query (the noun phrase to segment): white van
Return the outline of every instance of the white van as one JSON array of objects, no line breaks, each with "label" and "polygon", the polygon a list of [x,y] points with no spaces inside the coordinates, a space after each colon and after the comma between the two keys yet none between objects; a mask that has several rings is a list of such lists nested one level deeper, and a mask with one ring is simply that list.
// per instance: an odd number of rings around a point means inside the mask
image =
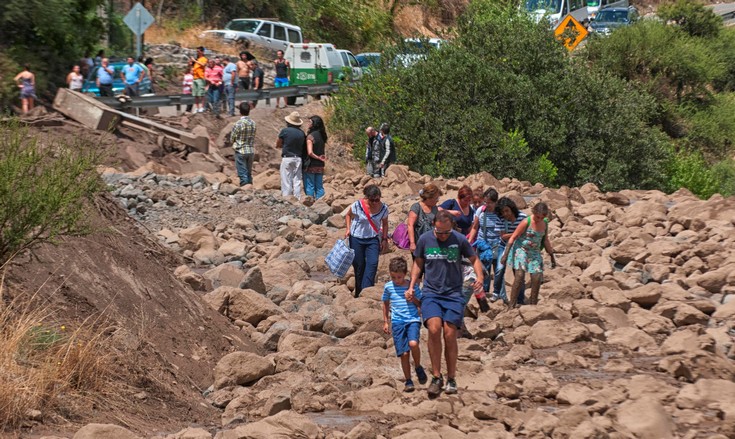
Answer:
[{"label": "white van", "polygon": [[303,39],[301,28],[291,24],[259,19],[233,19],[221,30],[211,30],[204,32],[203,37],[212,36],[220,37],[227,40],[245,44],[247,46],[256,45],[268,48],[274,50],[285,50],[289,43],[302,43]]},{"label": "white van", "polygon": [[291,67],[290,72],[290,85],[298,85],[325,84],[334,82],[345,78],[342,56],[332,44],[326,43],[305,43],[303,44],[289,44],[285,51],[284,58],[288,60]]},{"label": "white van", "polygon": [[349,50],[339,49],[338,52],[340,55],[342,62],[342,66],[351,69],[351,80],[361,80],[363,73],[362,68],[354,55]]}]

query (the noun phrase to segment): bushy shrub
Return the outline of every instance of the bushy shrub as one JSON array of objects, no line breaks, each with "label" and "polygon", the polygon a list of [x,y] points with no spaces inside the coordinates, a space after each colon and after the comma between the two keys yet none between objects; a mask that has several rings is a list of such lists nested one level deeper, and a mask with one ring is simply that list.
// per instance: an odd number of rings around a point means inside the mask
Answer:
[{"label": "bushy shrub", "polygon": [[689,147],[700,150],[707,160],[716,161],[724,157],[731,157],[735,152],[735,93],[722,93],[715,96],[713,100],[698,111],[694,111],[688,116],[690,127],[686,140]]},{"label": "bushy shrub", "polygon": [[602,70],[627,80],[636,82],[659,99],[673,100],[679,103],[688,98],[709,97],[711,83],[724,75],[726,71],[725,62],[708,41],[692,37],[676,28],[654,20],[644,20],[633,25],[618,29],[606,38],[590,39],[583,53],[589,63]]},{"label": "bushy shrub", "polygon": [[670,174],[669,191],[675,191],[682,187],[687,189],[701,198],[707,198],[716,193],[719,187],[718,183],[712,174],[709,166],[702,156],[698,151],[683,151],[674,155],[670,163]]},{"label": "bushy shrub", "polygon": [[103,187],[94,167],[99,163],[100,153],[96,146],[80,137],[71,144],[48,137],[43,139],[28,134],[28,130],[15,124],[0,123],[0,266],[15,254],[40,242],[52,242],[57,236],[83,234],[87,229],[85,202]]},{"label": "bushy shrub", "polygon": [[735,160],[729,158],[718,162],[713,165],[710,170],[711,174],[717,183],[718,188],[716,192],[726,197],[735,195]]},{"label": "bushy shrub", "polygon": [[735,28],[731,27],[723,27],[716,38],[710,42],[715,52],[721,58],[725,68],[724,74],[714,79],[713,84],[714,88],[718,91],[735,91]]},{"label": "bushy shrub", "polygon": [[714,13],[713,9],[705,7],[704,3],[690,0],[678,0],[674,3],[662,4],[658,9],[657,14],[662,20],[675,22],[679,27],[690,35],[701,37],[716,37],[722,28],[722,18]]},{"label": "bushy shrub", "polygon": [[[538,23],[515,8],[485,0],[472,2],[458,23],[456,39],[440,49],[427,52],[426,59],[407,67],[394,59],[395,53],[384,54],[381,66],[358,85],[341,90],[332,102],[334,114],[331,120],[332,129],[357,135],[358,145],[364,144],[363,128],[385,121],[392,123],[392,131],[403,139],[398,151],[399,160],[418,172],[451,177],[487,170],[500,178],[505,176],[549,184],[580,185],[593,180],[604,190],[661,187],[666,181],[665,169],[659,164],[666,161],[668,146],[665,136],[650,123],[658,115],[655,101],[612,75],[598,72],[580,63],[571,62],[566,50],[552,37],[546,22]],[[361,159],[364,148],[356,152]]]}]

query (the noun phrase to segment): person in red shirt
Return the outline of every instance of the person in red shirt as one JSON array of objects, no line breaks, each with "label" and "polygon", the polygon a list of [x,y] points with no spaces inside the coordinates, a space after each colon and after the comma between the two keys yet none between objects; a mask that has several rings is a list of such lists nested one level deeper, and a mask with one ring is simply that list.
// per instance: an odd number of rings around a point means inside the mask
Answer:
[{"label": "person in red shirt", "polygon": [[222,92],[223,84],[223,69],[221,65],[217,65],[214,61],[210,59],[205,70],[205,78],[207,85],[207,97],[208,103],[212,108],[212,110],[216,117],[219,117],[220,107],[220,96]]}]

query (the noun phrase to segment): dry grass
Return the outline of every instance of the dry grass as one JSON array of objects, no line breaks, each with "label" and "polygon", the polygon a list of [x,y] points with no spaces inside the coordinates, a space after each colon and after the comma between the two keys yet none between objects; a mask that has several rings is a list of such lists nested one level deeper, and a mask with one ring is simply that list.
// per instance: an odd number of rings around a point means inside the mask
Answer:
[{"label": "dry grass", "polygon": [[[0,400],[0,431],[21,425],[28,420],[30,410],[39,410],[45,415],[57,408],[60,396],[78,396],[101,389],[106,380],[110,357],[104,350],[101,342],[102,331],[92,331],[93,322],[87,321],[73,328],[53,322],[48,308],[33,305],[34,300],[20,301],[20,295],[8,303],[0,303]],[[3,297],[3,279],[0,279],[0,297]]]}]

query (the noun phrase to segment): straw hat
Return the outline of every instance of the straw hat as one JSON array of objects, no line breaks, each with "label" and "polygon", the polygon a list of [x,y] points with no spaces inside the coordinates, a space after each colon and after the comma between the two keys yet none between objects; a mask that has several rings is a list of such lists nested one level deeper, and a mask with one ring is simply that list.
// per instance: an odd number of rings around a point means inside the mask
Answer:
[{"label": "straw hat", "polygon": [[285,117],[285,120],[288,124],[296,126],[300,126],[304,123],[300,117],[300,116],[299,112],[295,111]]}]

